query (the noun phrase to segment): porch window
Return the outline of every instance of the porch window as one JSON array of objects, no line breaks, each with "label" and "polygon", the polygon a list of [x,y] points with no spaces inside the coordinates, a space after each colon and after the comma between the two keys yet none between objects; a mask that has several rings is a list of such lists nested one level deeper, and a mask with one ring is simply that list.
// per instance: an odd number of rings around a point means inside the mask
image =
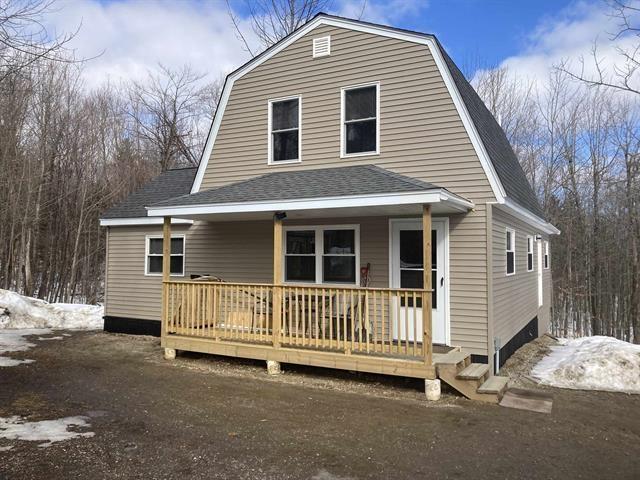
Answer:
[{"label": "porch window", "polygon": [[314,226],[310,227],[286,227],[285,232],[285,263],[284,281],[289,282],[352,284],[357,284],[357,277],[359,246],[359,238],[357,226],[352,227],[340,226]]},{"label": "porch window", "polygon": [[[146,236],[146,243],[145,270],[145,275],[162,275],[163,265],[163,236]],[[170,265],[170,274],[177,276],[184,276],[184,246],[185,240],[184,235],[171,236]]]},{"label": "porch window", "polygon": [[301,112],[300,97],[292,97],[284,99],[269,101],[269,163],[287,163],[300,161],[300,142],[301,138],[300,134]]},{"label": "porch window", "polygon": [[332,283],[355,283],[356,279],[355,264],[355,230],[324,230],[323,235],[323,282]]},{"label": "porch window", "polygon": [[531,236],[527,236],[527,271],[531,273],[534,269],[533,258],[533,252],[534,238]]},{"label": "porch window", "polygon": [[286,237],[285,264],[285,277],[287,281],[316,282],[315,234],[315,230],[301,230],[299,231],[287,231]]},{"label": "porch window", "polygon": [[549,243],[550,242],[546,241],[544,243],[544,269],[549,269]]},{"label": "porch window", "polygon": [[511,275],[515,274],[515,231],[511,229],[506,229],[506,274]]},{"label": "porch window", "polygon": [[342,89],[342,99],[341,111],[342,117],[341,156],[375,154],[379,153],[379,83],[374,84],[347,88]]}]

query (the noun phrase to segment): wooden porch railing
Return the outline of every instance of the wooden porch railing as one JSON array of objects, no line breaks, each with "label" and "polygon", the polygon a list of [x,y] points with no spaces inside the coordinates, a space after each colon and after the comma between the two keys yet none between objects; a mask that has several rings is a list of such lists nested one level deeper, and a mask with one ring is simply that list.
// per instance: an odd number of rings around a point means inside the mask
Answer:
[{"label": "wooden porch railing", "polygon": [[422,340],[431,338],[431,325],[421,325],[421,307],[424,298],[431,293],[420,289],[400,289],[281,285],[190,281],[165,281],[164,286],[164,306],[166,313],[163,328],[164,334],[207,338],[216,341],[236,341],[280,347],[329,351],[349,355],[353,353],[382,356],[422,358],[429,363],[431,356],[431,344]]}]

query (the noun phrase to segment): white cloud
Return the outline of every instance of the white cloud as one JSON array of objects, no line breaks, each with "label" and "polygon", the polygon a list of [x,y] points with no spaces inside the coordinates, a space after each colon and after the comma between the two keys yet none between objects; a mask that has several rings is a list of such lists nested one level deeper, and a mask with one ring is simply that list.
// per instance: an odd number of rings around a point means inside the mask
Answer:
[{"label": "white cloud", "polygon": [[150,2],[144,1],[101,3],[95,0],[64,0],[56,3],[56,11],[47,16],[47,25],[59,34],[74,31],[81,24],[80,31],[70,44],[77,57],[84,58],[98,57],[87,62],[84,68],[84,77],[89,87],[97,86],[108,80],[139,79],[146,76],[147,71],[155,69],[160,62],[170,67],[176,68],[188,63],[198,72],[207,74],[209,80],[214,80],[222,74],[231,71],[249,59],[249,54],[242,49],[227,15],[226,6],[221,2],[215,4],[165,1]]},{"label": "white cloud", "polygon": [[[76,57],[92,59],[85,63],[83,76],[88,87],[96,87],[107,81],[117,82],[122,79],[142,79],[160,63],[173,68],[189,64],[199,73],[207,74],[207,80],[212,81],[238,67],[251,58],[244,49],[228,17],[226,3],[221,0],[214,2],[179,1],[161,0],[153,1],[135,0],[131,1],[119,0],[104,2],[97,0],[58,0],[55,5],[56,10],[46,16],[46,24],[51,31],[60,35],[75,31],[80,25],[80,30],[68,46],[75,51]],[[379,1],[368,0],[362,19],[385,24],[396,24],[419,13],[428,4],[424,1],[404,0]],[[354,18],[360,16],[363,4],[361,0],[338,0],[334,6],[336,14]],[[243,32],[251,32],[246,19],[240,19]],[[250,44],[255,44],[255,39],[249,37]]]},{"label": "white cloud", "polygon": [[596,74],[596,67],[592,57],[594,42],[597,47],[597,53],[606,74],[612,73],[615,65],[621,66],[621,58],[615,47],[626,48],[635,40],[629,34],[612,41],[612,35],[619,31],[619,19],[611,18],[609,6],[605,3],[596,0],[575,2],[554,16],[543,19],[527,38],[526,46],[520,54],[505,59],[501,64],[518,77],[536,81],[537,85],[544,85],[553,67],[564,61],[569,61],[570,70],[579,74],[583,66],[579,59],[584,58],[584,73],[588,76]]}]

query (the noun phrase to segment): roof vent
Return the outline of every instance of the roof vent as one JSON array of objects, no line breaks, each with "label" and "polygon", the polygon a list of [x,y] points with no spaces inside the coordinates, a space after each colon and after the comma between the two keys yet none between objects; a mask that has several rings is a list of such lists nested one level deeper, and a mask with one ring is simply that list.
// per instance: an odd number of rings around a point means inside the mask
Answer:
[{"label": "roof vent", "polygon": [[313,41],[313,58],[325,56],[330,55],[330,36],[324,36],[326,37],[314,38]]}]

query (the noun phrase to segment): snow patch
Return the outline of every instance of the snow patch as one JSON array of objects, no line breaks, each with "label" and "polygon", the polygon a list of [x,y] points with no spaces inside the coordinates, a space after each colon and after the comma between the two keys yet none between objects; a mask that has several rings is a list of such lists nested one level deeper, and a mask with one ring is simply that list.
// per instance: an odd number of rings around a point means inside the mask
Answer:
[{"label": "snow patch", "polygon": [[551,353],[540,361],[532,370],[531,375],[541,383],[552,386],[573,389],[634,393],[640,394],[640,346],[605,336],[594,336],[574,339],[562,340],[561,345],[551,347]]},{"label": "snow patch", "polygon": [[0,367],[8,367],[15,366],[26,363],[31,363],[34,361],[28,359],[20,360],[2,356],[4,353],[12,352],[25,351],[35,346],[35,344],[26,340],[25,337],[35,335],[44,335],[52,333],[50,329],[35,329],[13,330],[4,330],[0,329]]},{"label": "snow patch", "polygon": [[49,420],[34,422],[28,422],[23,417],[15,416],[4,418],[0,416],[0,438],[11,440],[19,440],[43,442],[38,445],[40,447],[47,447],[54,443],[80,437],[90,437],[94,436],[94,432],[84,432],[70,431],[69,427],[83,428],[87,428],[91,426],[87,421],[88,417],[81,416],[69,417],[53,420]]},{"label": "snow patch", "polygon": [[103,329],[103,307],[99,305],[71,304],[63,303],[49,303],[42,300],[20,295],[14,292],[0,289],[0,329],[54,328],[59,329]]}]

